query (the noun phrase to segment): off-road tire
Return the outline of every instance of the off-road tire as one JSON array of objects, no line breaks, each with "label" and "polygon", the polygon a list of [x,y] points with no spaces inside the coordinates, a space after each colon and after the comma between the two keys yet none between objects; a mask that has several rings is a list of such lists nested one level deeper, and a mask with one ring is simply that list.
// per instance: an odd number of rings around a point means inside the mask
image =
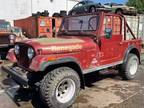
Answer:
[{"label": "off-road tire", "polygon": [[[135,78],[136,76],[139,63],[139,61],[138,57],[134,54],[129,54],[127,59],[126,62],[125,62],[119,66],[119,72],[123,79],[126,80],[130,80]],[[134,70],[137,70],[133,72],[130,70],[132,68]],[[136,65],[135,69],[134,69],[133,65],[134,67],[134,62],[136,64],[135,67]]]},{"label": "off-road tire", "polygon": [[117,14],[123,14],[123,10],[122,9],[118,9],[114,12]]},{"label": "off-road tire", "polygon": [[55,13],[51,16],[54,17],[60,17],[60,13]]},{"label": "off-road tire", "polygon": [[61,10],[60,12],[60,16],[63,17],[67,16],[67,11]]},{"label": "off-road tire", "polygon": [[95,13],[96,11],[96,9],[93,5],[91,8],[90,6],[89,13]]},{"label": "off-road tire", "polygon": [[[72,69],[68,67],[61,67],[56,69],[55,69],[46,74],[41,82],[40,89],[40,97],[45,104],[48,108],[67,108],[73,104],[75,100],[79,93],[80,89],[80,79],[77,73]],[[69,79],[73,81],[75,85],[74,94],[73,94],[71,99],[67,102],[66,103],[62,103],[57,99],[56,94],[57,87],[59,87],[59,83],[64,80],[66,79]]]}]

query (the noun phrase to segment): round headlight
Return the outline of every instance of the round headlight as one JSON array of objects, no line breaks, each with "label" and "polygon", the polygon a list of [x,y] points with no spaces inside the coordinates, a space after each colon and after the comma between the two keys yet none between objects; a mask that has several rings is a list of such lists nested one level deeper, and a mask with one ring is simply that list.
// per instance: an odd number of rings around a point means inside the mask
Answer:
[{"label": "round headlight", "polygon": [[32,48],[28,48],[28,55],[27,55],[29,59],[32,59],[34,55],[34,50]]},{"label": "round headlight", "polygon": [[16,39],[15,38],[15,35],[9,35],[9,39],[12,40]]},{"label": "round headlight", "polygon": [[21,48],[17,45],[15,45],[14,50],[15,48],[14,52],[15,50],[15,54],[19,54],[19,49]]}]

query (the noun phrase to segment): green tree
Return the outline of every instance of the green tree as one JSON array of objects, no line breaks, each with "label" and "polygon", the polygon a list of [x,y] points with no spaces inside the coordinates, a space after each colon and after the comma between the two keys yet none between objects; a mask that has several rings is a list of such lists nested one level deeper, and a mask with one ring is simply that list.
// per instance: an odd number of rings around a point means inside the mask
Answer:
[{"label": "green tree", "polygon": [[128,0],[127,5],[130,6],[134,6],[137,10],[141,12],[144,11],[144,0]]}]

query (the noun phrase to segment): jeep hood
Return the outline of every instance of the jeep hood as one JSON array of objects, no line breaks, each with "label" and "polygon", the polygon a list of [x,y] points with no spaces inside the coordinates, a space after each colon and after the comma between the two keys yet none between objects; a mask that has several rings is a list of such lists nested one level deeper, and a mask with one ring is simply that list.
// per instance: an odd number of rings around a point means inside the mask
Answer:
[{"label": "jeep hood", "polygon": [[83,39],[72,37],[66,37],[64,38],[41,38],[28,40],[22,43],[28,44],[33,47],[36,51],[41,50],[43,54],[54,53],[70,52],[80,51],[84,46],[83,44],[85,44],[85,40],[87,40],[87,43],[89,39]]},{"label": "jeep hood", "polygon": [[52,45],[63,44],[67,44],[72,43],[70,44],[77,43],[82,43],[83,41],[79,39],[63,38],[41,38],[33,40],[33,42],[36,42],[40,44],[41,45]]}]

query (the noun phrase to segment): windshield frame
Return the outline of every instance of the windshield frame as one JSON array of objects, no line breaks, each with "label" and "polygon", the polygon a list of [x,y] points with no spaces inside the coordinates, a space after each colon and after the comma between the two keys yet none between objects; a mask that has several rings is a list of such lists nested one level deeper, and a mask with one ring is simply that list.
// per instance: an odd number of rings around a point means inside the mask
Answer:
[{"label": "windshield frame", "polygon": [[[58,35],[70,35],[70,33],[73,34],[78,35],[76,34],[81,35],[81,33],[84,34],[82,33],[90,34],[88,33],[93,33],[97,32],[100,26],[100,15],[97,13],[93,14],[90,14],[82,15],[68,16],[64,18],[63,19],[62,23],[61,24],[60,28],[58,32]],[[87,16],[89,16],[88,15],[93,17],[91,18],[96,17],[97,17],[97,21],[96,28],[95,30],[69,30],[71,31],[66,30],[62,30],[62,27],[65,22],[65,19],[67,18],[74,17]]]}]

